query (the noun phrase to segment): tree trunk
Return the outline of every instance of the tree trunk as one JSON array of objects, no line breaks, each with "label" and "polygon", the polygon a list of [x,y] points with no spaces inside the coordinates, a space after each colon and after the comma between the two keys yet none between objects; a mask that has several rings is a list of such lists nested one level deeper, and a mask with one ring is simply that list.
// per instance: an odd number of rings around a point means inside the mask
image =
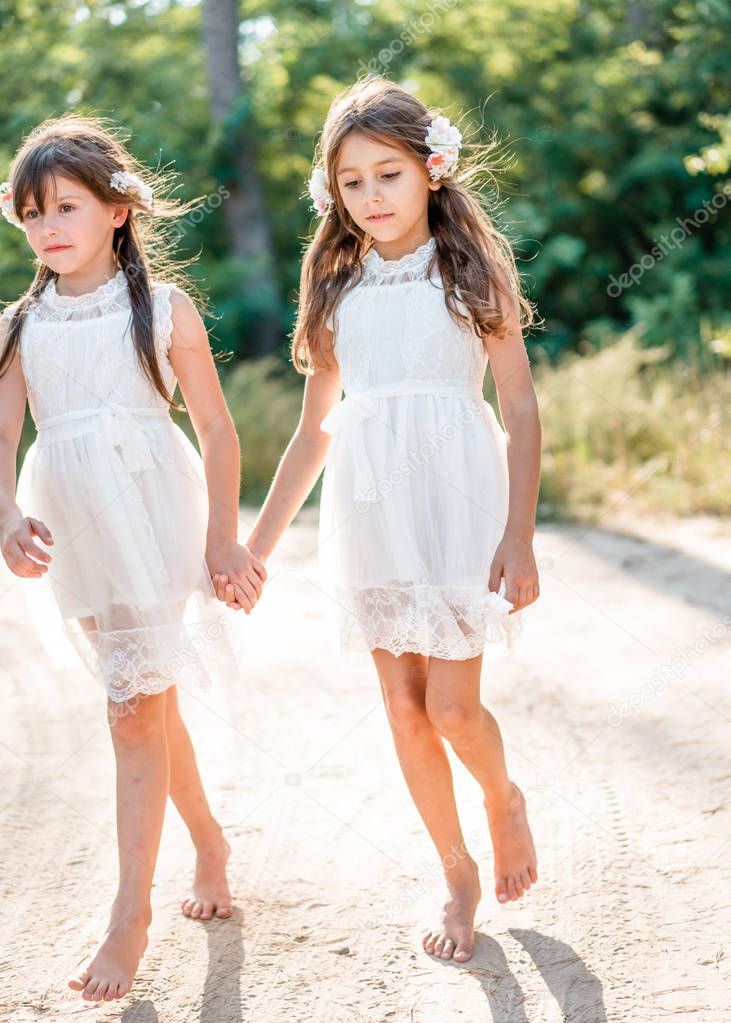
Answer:
[{"label": "tree trunk", "polygon": [[279,286],[276,278],[271,233],[258,172],[254,142],[254,126],[247,111],[247,93],[239,71],[237,43],[238,39],[239,17],[237,0],[203,0],[203,34],[208,70],[211,115],[220,132],[219,161],[230,168],[230,179],[224,183],[231,193],[223,207],[234,256],[241,261],[243,269],[242,290],[252,311],[250,350],[255,354],[264,354],[277,349],[281,341],[281,303]]}]

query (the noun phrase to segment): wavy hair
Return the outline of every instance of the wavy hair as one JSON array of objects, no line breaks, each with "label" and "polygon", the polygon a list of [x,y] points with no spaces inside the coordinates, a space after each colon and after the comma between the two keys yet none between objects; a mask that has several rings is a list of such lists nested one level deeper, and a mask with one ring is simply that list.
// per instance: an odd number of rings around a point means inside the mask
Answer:
[{"label": "wavy hair", "polygon": [[[428,127],[439,112],[430,109],[401,86],[380,76],[369,76],[335,97],[325,120],[314,164],[322,168],[333,203],[323,216],[304,255],[301,277],[298,314],[292,338],[292,361],[299,372],[307,374],[330,363],[323,328],[343,292],[356,284],[362,276],[361,260],[374,242],[356,225],[346,209],[336,183],[335,169],[342,144],[352,131],[373,140],[398,146],[424,164],[431,151],[425,140]],[[429,191],[427,220],[436,244],[435,257],[443,283],[447,308],[459,325],[476,331],[482,340],[491,335],[503,336],[507,314],[501,296],[518,316],[522,327],[528,328],[534,324],[534,308],[523,292],[510,241],[493,224],[494,205],[489,204],[482,191],[485,178],[496,189],[495,164],[499,144],[494,135],[488,143],[464,144],[457,174],[441,179],[441,188]]]},{"label": "wavy hair", "polygon": [[[163,168],[153,173],[132,156],[122,141],[119,129],[107,119],[68,113],[60,117],[47,119],[27,136],[12,161],[9,176],[16,216],[22,221],[22,209],[32,201],[43,214],[45,191],[56,175],[80,182],[102,203],[129,206],[129,213],[123,225],[114,229],[113,246],[115,261],[126,277],[132,313],[132,337],[141,369],[152,385],[173,408],[182,408],[167,391],[158,362],[153,334],[152,280],[163,279],[193,291],[200,307],[205,308],[205,303],[182,269],[195,260],[179,261],[171,255],[175,242],[170,223],[198,207],[199,199],[184,203],[163,196],[170,188],[171,175]],[[16,303],[0,358],[0,377],[7,371],[18,349],[26,316],[48,283],[59,276],[43,262],[37,260],[35,276],[29,288]],[[115,172],[133,173],[153,187],[155,198],[151,215],[137,201],[112,188],[109,181]]]}]

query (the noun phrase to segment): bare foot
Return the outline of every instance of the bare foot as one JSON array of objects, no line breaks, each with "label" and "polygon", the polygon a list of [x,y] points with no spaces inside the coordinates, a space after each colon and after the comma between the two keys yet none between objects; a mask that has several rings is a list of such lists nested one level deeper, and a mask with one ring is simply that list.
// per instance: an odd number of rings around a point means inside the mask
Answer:
[{"label": "bare foot", "polygon": [[82,992],[82,998],[88,1001],[109,1001],[124,997],[131,989],[140,959],[147,945],[147,932],[151,919],[150,909],[134,914],[124,914],[113,909],[109,926],[101,944],[87,966],[68,979],[68,986],[74,990]]},{"label": "bare foot", "polygon": [[515,783],[510,782],[513,793],[508,803],[501,806],[487,806],[489,827],[494,851],[495,896],[502,903],[520,898],[529,887],[537,881],[537,863],[535,849],[527,819],[525,799],[522,792]]},{"label": "bare foot", "polygon": [[192,895],[181,901],[181,907],[184,915],[197,919],[210,920],[214,914],[222,919],[232,916],[232,901],[226,875],[226,864],[231,851],[229,843],[222,836],[203,851],[198,852]]},{"label": "bare foot", "polygon": [[447,887],[450,896],[444,905],[439,923],[423,936],[423,947],[428,954],[447,960],[451,958],[460,963],[465,962],[472,957],[474,945],[474,916],[481,897],[481,892],[477,865],[469,858],[459,869],[459,876],[447,874]]}]

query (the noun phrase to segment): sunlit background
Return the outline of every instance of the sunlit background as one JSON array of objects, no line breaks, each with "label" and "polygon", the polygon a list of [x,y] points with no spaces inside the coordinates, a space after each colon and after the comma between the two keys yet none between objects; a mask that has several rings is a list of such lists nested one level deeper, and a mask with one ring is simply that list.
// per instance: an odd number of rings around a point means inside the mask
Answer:
[{"label": "sunlit background", "polygon": [[[423,956],[417,930],[442,899],[438,863],[400,774],[371,658],[343,659],[328,650],[317,564],[317,490],[272,557],[261,607],[240,617],[240,673],[211,691],[180,688],[207,784],[235,851],[231,871],[237,917],[212,927],[181,918],[178,902],[189,891],[193,859],[183,822],[169,813],[156,874],[152,939],[132,996],[104,1015],[131,1023],[453,1023],[652,1023],[690,1019],[723,1023],[729,1019],[728,700],[731,465],[731,241],[731,4],[724,0],[208,0],[204,3],[0,0],[0,181],[23,136],[44,119],[68,110],[108,116],[129,133],[131,151],[150,166],[177,170],[180,200],[205,197],[202,213],[185,220],[179,252],[210,301],[209,329],[227,396],[242,442],[242,521],[250,526],[299,415],[303,383],[288,357],[302,254],[316,222],[305,192],[314,148],[332,96],[366,73],[386,74],[453,119],[470,139],[500,138],[499,195],[485,195],[512,240],[525,286],[544,324],[527,339],[543,423],[543,464],[535,549],[542,597],[527,611],[526,641],[511,659],[485,654],[481,696],[500,722],[510,769],[526,793],[539,852],[539,882],[520,904],[499,908],[491,893],[489,838],[477,784],[452,756],[465,836],[482,869],[483,885],[475,959],[462,970]],[[65,975],[98,938],[115,885],[114,772],[101,688],[75,670],[56,672],[42,654],[13,577],[0,564],[0,857],[7,910],[0,925],[3,965],[0,1017],[16,1022],[77,1020],[84,1007],[65,987]],[[0,220],[0,300],[16,300],[33,278],[32,255],[21,232]],[[633,530],[612,531],[618,513],[632,517]],[[34,436],[27,417],[19,459]],[[498,408],[489,372],[484,393]]]},{"label": "sunlit background", "polygon": [[[297,417],[302,384],[289,363],[288,340],[295,314],[300,256],[314,223],[304,192],[315,142],[332,95],[366,73],[387,74],[444,111],[478,139],[496,130],[505,144],[496,217],[513,240],[526,286],[545,324],[528,339],[546,429],[540,517],[593,513],[624,495],[641,508],[719,514],[728,508],[731,485],[730,433],[721,420],[731,398],[728,369],[731,352],[729,201],[731,8],[726,3],[490,0],[437,0],[415,3],[392,0],[284,0],[194,3],[28,3],[2,4],[0,161],[6,164],[25,133],[44,118],[70,109],[110,115],[131,133],[131,149],[152,166],[171,163],[180,175],[179,198],[215,197],[185,228],[180,255],[201,254],[192,272],[208,291],[215,317],[208,320],[215,349],[234,353],[222,372],[244,450],[243,500],[260,499]],[[0,297],[16,298],[32,278],[32,264],[22,234],[6,228],[0,234]]]}]

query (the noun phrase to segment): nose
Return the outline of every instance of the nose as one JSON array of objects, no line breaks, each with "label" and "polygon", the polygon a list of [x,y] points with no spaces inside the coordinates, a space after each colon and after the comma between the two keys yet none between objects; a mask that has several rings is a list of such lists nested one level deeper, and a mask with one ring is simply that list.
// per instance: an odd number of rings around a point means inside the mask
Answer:
[{"label": "nose", "polygon": [[379,190],[379,185],[377,179],[365,184],[364,191],[364,198],[367,203],[380,203],[382,200]]}]

